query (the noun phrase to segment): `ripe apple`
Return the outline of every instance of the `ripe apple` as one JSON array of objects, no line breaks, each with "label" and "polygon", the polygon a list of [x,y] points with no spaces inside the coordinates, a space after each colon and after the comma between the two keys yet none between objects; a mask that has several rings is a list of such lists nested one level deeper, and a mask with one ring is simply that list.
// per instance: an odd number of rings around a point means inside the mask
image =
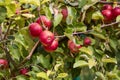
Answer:
[{"label": "ripe apple", "polygon": [[110,5],[108,4],[104,4],[106,5],[103,5],[102,10],[112,10],[114,8]]},{"label": "ripe apple", "polygon": [[56,38],[52,43],[52,44],[48,46],[44,46],[45,51],[49,52],[53,52],[57,49],[58,45],[58,40]]},{"label": "ripe apple", "polygon": [[50,20],[45,16],[41,15],[38,19],[37,17],[36,23],[40,24],[40,25],[44,24],[45,27],[49,29],[50,29],[52,25],[52,21]]},{"label": "ripe apple", "polygon": [[31,35],[31,36],[36,37],[38,37],[42,31],[42,27],[37,23],[31,23],[29,26],[29,31]]},{"label": "ripe apple", "polygon": [[113,15],[111,10],[102,10],[102,15],[104,16],[104,20],[107,21],[111,21],[113,19]]},{"label": "ripe apple", "polygon": [[114,18],[116,18],[119,14],[120,16],[120,7],[116,7],[112,10],[113,14]]},{"label": "ripe apple", "polygon": [[85,46],[86,45],[90,45],[91,43],[91,39],[88,37],[86,37],[83,42]]},{"label": "ripe apple", "polygon": [[51,45],[54,39],[54,34],[51,32],[47,30],[46,30],[42,32],[41,33],[39,37],[40,42],[45,46]]},{"label": "ripe apple", "polygon": [[61,12],[63,16],[63,19],[66,19],[68,15],[68,11],[67,8],[63,8]]},{"label": "ripe apple", "polygon": [[83,46],[75,44],[72,40],[68,40],[68,47],[72,53],[76,53],[80,51],[78,50]]},{"label": "ripe apple", "polygon": [[4,69],[8,67],[8,61],[4,59],[0,59],[0,68]]},{"label": "ripe apple", "polygon": [[20,68],[20,74],[27,76],[27,72],[28,72],[30,71],[26,68],[22,68],[21,70]]}]

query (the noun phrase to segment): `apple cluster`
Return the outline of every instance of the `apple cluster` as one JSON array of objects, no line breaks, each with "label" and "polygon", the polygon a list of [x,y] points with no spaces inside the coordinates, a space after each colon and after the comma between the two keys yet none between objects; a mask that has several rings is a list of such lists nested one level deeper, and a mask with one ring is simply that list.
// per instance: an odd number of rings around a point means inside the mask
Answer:
[{"label": "apple cluster", "polygon": [[29,27],[29,31],[32,37],[39,37],[39,39],[41,43],[43,46],[44,50],[48,52],[52,52],[56,50],[58,46],[58,39],[55,38],[54,33],[53,33],[50,31],[48,30],[51,28],[52,24],[51,20],[50,20],[45,16],[42,15],[38,18],[37,18],[36,22],[30,24]]},{"label": "apple cluster", "polygon": [[116,19],[116,17],[120,15],[120,7],[116,7],[114,8],[110,5],[109,4],[105,4],[102,8],[102,11],[101,12],[104,17],[104,21],[106,22],[110,22],[115,19]]},{"label": "apple cluster", "polygon": [[91,39],[89,37],[85,37],[83,41],[83,45],[77,44],[73,41],[72,40],[68,40],[68,48],[70,49],[71,53],[78,53],[80,48],[83,46],[89,46],[91,43]]}]

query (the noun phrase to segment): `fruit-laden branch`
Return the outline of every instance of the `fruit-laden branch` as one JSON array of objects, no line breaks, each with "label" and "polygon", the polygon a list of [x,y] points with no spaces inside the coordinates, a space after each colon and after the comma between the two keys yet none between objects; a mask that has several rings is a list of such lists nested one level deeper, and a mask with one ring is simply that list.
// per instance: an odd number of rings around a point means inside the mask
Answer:
[{"label": "fruit-laden branch", "polygon": [[[94,30],[88,30],[85,32],[78,32],[72,33],[71,37],[73,35],[86,34],[92,32]],[[101,28],[103,28],[114,25],[120,23],[120,20],[119,22],[115,22],[108,24],[102,25]],[[65,35],[62,35],[58,36],[54,36],[57,38],[63,38],[67,36]]]},{"label": "fruit-laden branch", "polygon": [[106,1],[99,1],[99,3],[104,4],[116,4],[120,5],[120,2],[108,1],[110,2]]},{"label": "fruit-laden branch", "polygon": [[19,67],[22,65],[26,62],[28,62],[26,61],[31,59],[29,58],[31,58],[34,51],[39,43],[39,40],[38,40],[33,47],[29,54],[18,66]]},{"label": "fruit-laden branch", "polygon": [[[108,1],[100,1],[102,0],[98,1],[97,3],[106,4],[115,4],[113,3],[120,5],[120,2]],[[65,0],[65,3],[68,5],[76,7],[80,4],[77,2],[75,2],[73,3],[68,0]]]}]

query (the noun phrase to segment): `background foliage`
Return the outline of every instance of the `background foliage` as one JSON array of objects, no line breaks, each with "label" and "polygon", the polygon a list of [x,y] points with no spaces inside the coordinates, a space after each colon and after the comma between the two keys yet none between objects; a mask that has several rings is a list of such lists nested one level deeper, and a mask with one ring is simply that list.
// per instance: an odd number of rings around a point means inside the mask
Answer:
[{"label": "background foliage", "polygon": [[[8,59],[9,63],[9,67],[8,69],[0,70],[0,79],[3,80],[28,80],[26,79],[33,80],[72,80],[78,76],[80,75],[81,80],[120,80],[120,70],[119,72],[120,66],[120,24],[119,26],[120,20],[120,16],[119,16],[114,20],[111,22],[107,24],[104,23],[103,18],[104,18],[101,13],[101,9],[103,5],[107,3],[108,2],[96,0],[0,0],[0,54],[0,58]],[[49,53],[45,51],[44,50],[40,43],[38,45],[38,38],[34,38],[30,36],[28,28],[28,25],[36,20],[40,15],[44,15],[52,21],[53,25],[50,31],[54,32],[57,38],[59,38],[59,46],[55,52]],[[78,44],[84,45],[83,44],[83,39],[86,37],[90,37],[91,41],[92,39],[92,44],[88,46],[83,46],[78,53],[76,53],[72,54],[68,48],[67,43],[68,39],[73,40]],[[68,15],[66,20],[64,20],[61,11],[63,7],[66,7],[68,11]],[[28,75],[29,76],[21,75],[18,71],[22,68],[26,68],[29,70]],[[117,2],[117,0],[106,0],[109,2]],[[115,3],[111,5],[114,6],[120,6]],[[59,14],[55,14],[55,10],[57,10]],[[32,52],[32,55],[30,56],[30,52]],[[30,51],[34,49],[34,52]]]}]

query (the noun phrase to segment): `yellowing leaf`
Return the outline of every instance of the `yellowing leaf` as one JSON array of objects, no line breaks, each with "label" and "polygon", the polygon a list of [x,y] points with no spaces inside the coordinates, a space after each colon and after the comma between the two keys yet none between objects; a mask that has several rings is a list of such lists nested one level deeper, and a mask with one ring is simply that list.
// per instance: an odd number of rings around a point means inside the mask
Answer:
[{"label": "yellowing leaf", "polygon": [[32,14],[30,14],[26,13],[28,14],[23,14],[21,15],[27,18],[34,18],[36,16]]},{"label": "yellowing leaf", "polygon": [[92,50],[89,48],[83,47],[79,49],[80,51],[88,54],[91,55],[93,54]]},{"label": "yellowing leaf", "polygon": [[117,64],[117,60],[114,58],[104,58],[103,57],[102,62],[107,63],[113,63]]},{"label": "yellowing leaf", "polygon": [[43,4],[47,2],[51,0],[44,0],[40,3]]},{"label": "yellowing leaf", "polygon": [[66,73],[61,73],[59,74],[58,74],[57,78],[64,78],[68,76],[68,74]]},{"label": "yellowing leaf", "polygon": [[75,62],[73,66],[73,68],[81,67],[86,66],[88,66],[88,63],[87,62],[83,60],[78,60],[80,61]]},{"label": "yellowing leaf", "polygon": [[39,72],[41,73],[37,73],[37,77],[42,78],[46,80],[50,80],[49,79],[46,73],[44,72]]},{"label": "yellowing leaf", "polygon": [[91,68],[96,65],[96,63],[94,59],[92,58],[93,59],[89,59],[88,62],[89,68]]}]

